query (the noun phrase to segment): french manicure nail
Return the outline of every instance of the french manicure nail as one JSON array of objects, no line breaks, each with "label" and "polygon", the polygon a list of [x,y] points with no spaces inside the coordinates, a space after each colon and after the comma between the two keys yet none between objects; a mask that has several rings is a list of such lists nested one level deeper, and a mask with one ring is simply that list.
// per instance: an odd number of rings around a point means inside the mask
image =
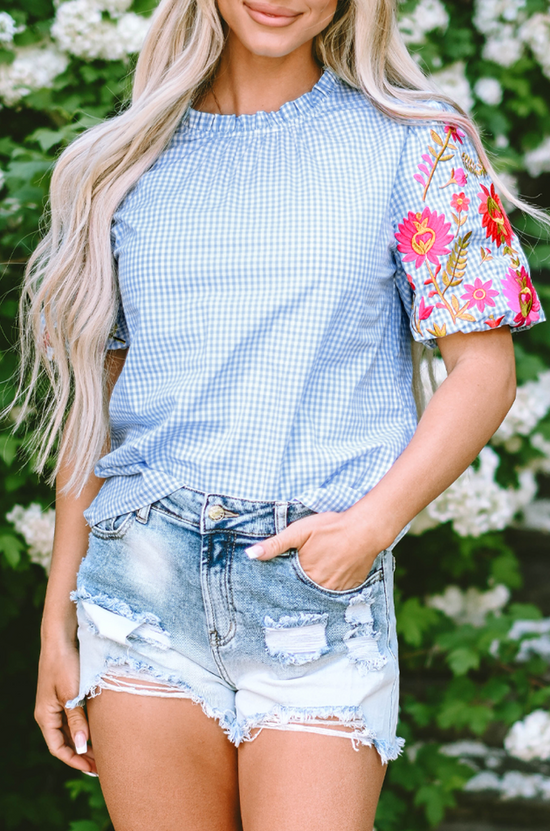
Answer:
[{"label": "french manicure nail", "polygon": [[80,771],[84,774],[91,777],[99,778],[98,774],[90,771]]},{"label": "french manicure nail", "polygon": [[82,732],[77,732],[74,738],[75,748],[77,754],[81,755],[87,753],[87,740],[85,734]]},{"label": "french manicure nail", "polygon": [[245,549],[245,552],[250,559],[256,559],[261,556],[265,552],[262,546],[258,544],[254,545],[249,547]]}]

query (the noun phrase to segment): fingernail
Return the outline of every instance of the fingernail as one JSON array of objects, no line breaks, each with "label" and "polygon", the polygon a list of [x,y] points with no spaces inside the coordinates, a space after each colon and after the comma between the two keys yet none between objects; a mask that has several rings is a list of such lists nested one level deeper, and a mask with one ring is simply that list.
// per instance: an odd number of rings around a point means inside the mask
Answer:
[{"label": "fingernail", "polygon": [[74,738],[75,748],[77,754],[81,755],[87,753],[87,740],[84,732],[77,732]]},{"label": "fingernail", "polygon": [[261,556],[264,552],[263,546],[256,544],[252,546],[245,549],[245,552],[250,559],[256,559]]},{"label": "fingernail", "polygon": [[99,778],[99,775],[96,773],[89,771],[80,771],[84,774],[91,777]]}]

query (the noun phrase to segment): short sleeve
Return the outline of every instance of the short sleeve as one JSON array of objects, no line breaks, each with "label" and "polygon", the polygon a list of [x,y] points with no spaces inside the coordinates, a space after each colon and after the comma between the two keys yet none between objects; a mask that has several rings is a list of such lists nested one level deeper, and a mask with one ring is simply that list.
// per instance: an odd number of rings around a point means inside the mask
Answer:
[{"label": "short sleeve", "polygon": [[122,303],[120,300],[118,309],[117,318],[107,343],[107,350],[127,349],[130,345],[130,337]]},{"label": "short sleeve", "polygon": [[472,141],[452,123],[452,111],[448,123],[409,127],[392,194],[392,219],[395,236],[396,281],[405,308],[410,317],[410,327],[414,339],[434,348],[436,338],[459,332],[484,331],[508,324],[513,332],[523,330],[546,318],[531,280],[528,263],[493,184],[479,160]]}]

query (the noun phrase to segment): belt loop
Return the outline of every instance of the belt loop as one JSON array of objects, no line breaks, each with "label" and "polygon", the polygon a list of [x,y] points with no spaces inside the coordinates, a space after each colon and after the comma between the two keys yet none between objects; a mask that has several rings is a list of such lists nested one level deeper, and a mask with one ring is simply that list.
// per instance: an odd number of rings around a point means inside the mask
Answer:
[{"label": "belt loop", "polygon": [[136,513],[136,520],[143,524],[147,524],[151,508],[151,504],[145,506],[138,509]]},{"label": "belt loop", "polygon": [[275,502],[275,533],[278,534],[285,530],[287,526],[287,518],[288,502]]}]

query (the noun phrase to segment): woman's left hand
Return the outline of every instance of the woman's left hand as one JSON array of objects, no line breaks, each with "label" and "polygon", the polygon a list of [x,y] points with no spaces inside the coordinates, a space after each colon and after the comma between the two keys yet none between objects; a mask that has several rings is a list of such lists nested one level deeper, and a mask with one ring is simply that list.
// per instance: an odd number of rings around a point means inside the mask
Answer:
[{"label": "woman's left hand", "polygon": [[291,524],[279,534],[252,546],[245,550],[251,559],[269,560],[293,549],[297,549],[301,567],[312,581],[330,590],[349,590],[362,584],[368,575],[376,557],[384,547],[361,526],[349,510],[341,513],[327,512],[308,516]]}]

